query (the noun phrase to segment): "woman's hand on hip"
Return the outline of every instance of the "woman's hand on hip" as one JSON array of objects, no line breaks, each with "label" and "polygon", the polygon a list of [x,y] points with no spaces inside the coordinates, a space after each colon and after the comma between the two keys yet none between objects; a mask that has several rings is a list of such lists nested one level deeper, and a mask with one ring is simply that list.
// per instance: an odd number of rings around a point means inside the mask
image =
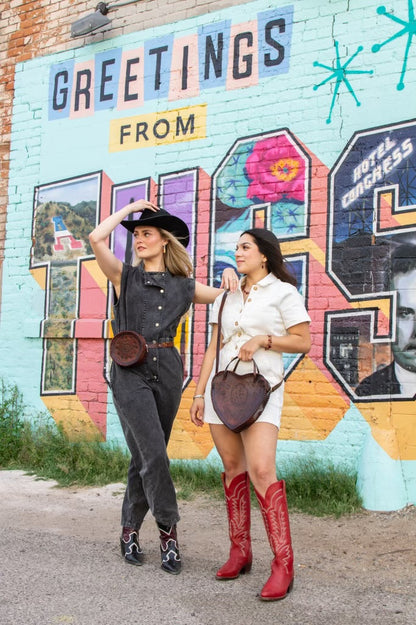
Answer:
[{"label": "woman's hand on hip", "polygon": [[204,423],[204,399],[202,397],[194,399],[190,409],[190,413],[191,421],[198,427],[202,427]]}]

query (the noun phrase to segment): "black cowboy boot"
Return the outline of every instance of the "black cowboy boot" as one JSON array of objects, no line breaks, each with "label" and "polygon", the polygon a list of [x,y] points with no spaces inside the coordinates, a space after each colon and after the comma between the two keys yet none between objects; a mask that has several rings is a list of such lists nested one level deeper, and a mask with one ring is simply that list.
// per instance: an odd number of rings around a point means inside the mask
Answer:
[{"label": "black cowboy boot", "polygon": [[138,530],[128,527],[122,527],[122,534],[120,540],[121,553],[124,558],[126,562],[140,567],[143,563],[143,552],[139,544]]},{"label": "black cowboy boot", "polygon": [[167,572],[173,574],[179,574],[181,570],[181,562],[177,538],[176,525],[166,526],[158,523],[160,541],[161,561],[161,568]]}]

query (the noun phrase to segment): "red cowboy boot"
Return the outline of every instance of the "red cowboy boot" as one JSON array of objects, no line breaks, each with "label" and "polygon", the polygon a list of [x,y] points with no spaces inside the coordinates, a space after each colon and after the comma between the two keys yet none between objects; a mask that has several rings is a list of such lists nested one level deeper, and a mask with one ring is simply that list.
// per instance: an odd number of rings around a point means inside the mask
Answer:
[{"label": "red cowboy boot", "polygon": [[224,489],[227,509],[229,526],[229,533],[231,544],[229,560],[217,571],[216,578],[221,580],[237,578],[240,573],[247,573],[251,570],[252,562],[252,555],[250,533],[250,484],[248,473],[244,472],[235,477],[227,488],[225,481],[225,473],[222,473],[222,478]]},{"label": "red cowboy boot", "polygon": [[285,482],[281,480],[272,484],[267,490],[264,498],[256,491],[256,495],[259,502],[270,545],[274,556],[271,566],[271,575],[261,591],[260,599],[270,601],[283,599],[292,590],[294,576],[293,559],[290,530],[285,488]]}]

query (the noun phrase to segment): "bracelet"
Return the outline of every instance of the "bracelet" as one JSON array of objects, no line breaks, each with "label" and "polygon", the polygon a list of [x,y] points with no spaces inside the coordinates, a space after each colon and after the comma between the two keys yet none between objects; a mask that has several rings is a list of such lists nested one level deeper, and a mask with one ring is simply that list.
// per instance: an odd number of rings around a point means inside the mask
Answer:
[{"label": "bracelet", "polygon": [[266,347],[263,349],[267,350],[271,349],[272,345],[272,337],[271,335],[267,335],[268,342]]},{"label": "bracelet", "polygon": [[193,399],[201,398],[204,399],[204,395],[202,394],[197,394],[193,396]]}]

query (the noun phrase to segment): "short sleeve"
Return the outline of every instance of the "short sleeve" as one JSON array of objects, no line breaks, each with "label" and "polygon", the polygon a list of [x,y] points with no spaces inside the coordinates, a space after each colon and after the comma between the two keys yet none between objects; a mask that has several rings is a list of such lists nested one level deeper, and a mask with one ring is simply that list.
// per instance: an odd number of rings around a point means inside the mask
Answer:
[{"label": "short sleeve", "polygon": [[195,294],[195,285],[196,283],[194,278],[185,278],[183,285],[182,297],[184,305],[184,314],[188,310],[194,298]]},{"label": "short sleeve", "polygon": [[209,316],[209,323],[212,324],[217,324],[218,322],[219,309],[222,301],[223,293],[221,293],[215,300],[213,304],[212,305]]},{"label": "short sleeve", "polygon": [[279,307],[285,328],[287,329],[298,324],[306,322],[311,322],[311,318],[305,308],[304,301],[302,297],[295,287],[292,287],[282,298]]}]

